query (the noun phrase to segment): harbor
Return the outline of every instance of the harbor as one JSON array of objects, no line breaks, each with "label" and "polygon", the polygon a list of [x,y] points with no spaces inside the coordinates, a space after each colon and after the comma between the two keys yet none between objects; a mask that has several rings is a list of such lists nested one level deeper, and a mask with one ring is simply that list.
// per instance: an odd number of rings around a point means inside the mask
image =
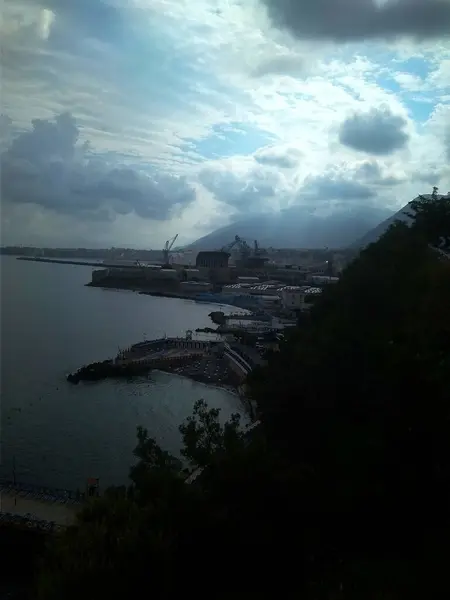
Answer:
[{"label": "harbor", "polygon": [[245,358],[242,352],[236,354],[237,345],[221,339],[210,340],[194,339],[192,331],[188,330],[185,337],[163,338],[140,342],[121,350],[114,359],[92,363],[81,368],[67,376],[67,381],[74,384],[84,381],[94,381],[109,377],[119,377],[148,376],[153,369],[186,377],[204,383],[236,390],[238,389],[255,362],[255,357],[250,358],[251,354]]}]

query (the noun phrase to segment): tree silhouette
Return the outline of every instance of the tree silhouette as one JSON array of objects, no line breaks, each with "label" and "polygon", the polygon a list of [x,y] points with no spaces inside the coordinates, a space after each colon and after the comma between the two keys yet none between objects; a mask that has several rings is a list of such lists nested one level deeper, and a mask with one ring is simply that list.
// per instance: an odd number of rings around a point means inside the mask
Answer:
[{"label": "tree silhouette", "polygon": [[[78,523],[59,539],[42,572],[40,598],[133,597],[147,590],[156,598],[172,598],[186,592],[186,585],[200,569],[201,584],[196,580],[195,595],[207,598],[266,597],[297,597],[309,600],[361,600],[447,597],[450,591],[447,579],[450,493],[450,262],[443,258],[450,237],[449,200],[435,191],[431,199],[420,198],[412,204],[412,224],[397,222],[377,242],[369,246],[345,269],[338,283],[327,288],[302,322],[268,358],[267,366],[255,368],[247,382],[262,418],[252,437],[241,433],[237,416],[225,427],[218,422],[218,412],[199,400],[192,415],[180,428],[184,442],[183,455],[193,467],[202,466],[202,476],[188,486],[181,463],[162,450],[143,428],[138,430],[137,463],[131,470],[131,485],[92,502],[80,515]],[[219,578],[218,556],[227,567]]]}]

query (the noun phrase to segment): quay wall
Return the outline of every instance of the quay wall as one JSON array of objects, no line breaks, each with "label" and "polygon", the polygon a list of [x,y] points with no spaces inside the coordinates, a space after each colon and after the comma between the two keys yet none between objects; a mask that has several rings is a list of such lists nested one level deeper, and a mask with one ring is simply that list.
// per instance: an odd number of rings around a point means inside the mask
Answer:
[{"label": "quay wall", "polygon": [[227,343],[224,343],[224,352],[227,359],[230,367],[237,376],[240,382],[244,381],[248,374],[252,370],[253,366],[250,362],[243,357]]},{"label": "quay wall", "polygon": [[184,338],[161,338],[159,339],[146,341],[138,343],[124,350],[127,356],[131,356],[134,354],[140,354],[146,351],[159,351],[170,348],[190,349],[203,352],[207,352],[218,346],[222,342],[218,341],[192,340]]},{"label": "quay wall", "polygon": [[[124,351],[123,355],[130,359],[148,364],[153,365],[162,360],[164,365],[179,360],[181,364],[197,355],[201,355],[222,348],[231,368],[237,375],[239,380],[244,380],[254,366],[249,358],[245,357],[230,346],[230,344],[218,341],[191,340],[184,338],[162,338],[155,340],[147,341],[139,343]],[[140,360],[139,355],[146,351],[153,352],[160,351],[167,348],[177,348],[191,350],[192,352],[182,357],[152,357],[152,354],[144,356]],[[118,357],[115,362],[120,362],[124,359]],[[134,360],[133,355],[137,357]]]},{"label": "quay wall", "polygon": [[[191,353],[178,356],[158,356],[160,357],[145,356],[141,358],[133,359],[133,363],[144,365],[146,365],[150,368],[164,368],[168,366],[180,366],[189,362],[198,357],[202,357],[205,353],[201,352],[191,352]],[[125,363],[130,362],[126,360],[117,360],[115,364]]]}]

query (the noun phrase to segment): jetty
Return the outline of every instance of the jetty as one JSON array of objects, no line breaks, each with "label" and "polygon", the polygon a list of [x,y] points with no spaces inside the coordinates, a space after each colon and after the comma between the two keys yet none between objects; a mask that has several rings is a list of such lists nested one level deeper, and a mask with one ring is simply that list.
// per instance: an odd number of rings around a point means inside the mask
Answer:
[{"label": "jetty", "polygon": [[95,362],[82,367],[75,372],[67,376],[67,381],[76,385],[81,381],[97,381],[111,377],[116,378],[130,377],[148,372],[149,367],[139,362],[131,361],[127,363],[117,363],[112,360],[107,360],[99,362]]},{"label": "jetty", "polygon": [[145,375],[153,369],[181,375],[209,384],[216,384],[236,389],[242,382],[255,365],[263,362],[258,352],[235,343],[228,343],[223,340],[204,340],[192,339],[192,333],[189,329],[185,338],[163,338],[140,342],[120,351],[114,360],[110,360],[94,363],[83,367],[67,377],[68,382],[76,384],[82,381],[96,381],[109,377],[131,377],[137,375]]},{"label": "jetty", "polygon": [[[105,262],[84,260],[66,259],[40,257],[20,256],[16,258],[18,260],[35,262],[50,263],[65,265],[72,265],[97,267],[107,268],[111,268],[116,267],[117,269],[117,264]],[[129,268],[142,269],[142,267],[138,265],[127,265],[127,269]]]},{"label": "jetty", "polygon": [[192,340],[190,336],[186,338],[164,338],[141,342],[120,351],[114,360],[110,359],[89,364],[68,375],[67,381],[76,385],[81,381],[98,381],[108,378],[127,378],[144,375],[155,369],[170,371],[208,355],[217,348],[219,341],[208,341]]},{"label": "jetty", "polygon": [[269,322],[272,317],[268,314],[264,312],[253,312],[249,314],[234,313],[226,315],[223,311],[213,311],[208,315],[214,323],[218,325],[225,326],[228,321],[248,321]]}]

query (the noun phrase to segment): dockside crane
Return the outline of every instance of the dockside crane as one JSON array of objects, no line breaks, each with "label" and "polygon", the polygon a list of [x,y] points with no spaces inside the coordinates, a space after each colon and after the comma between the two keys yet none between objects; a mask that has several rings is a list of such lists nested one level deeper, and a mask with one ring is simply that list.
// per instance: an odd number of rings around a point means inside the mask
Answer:
[{"label": "dockside crane", "polygon": [[239,248],[240,252],[243,259],[247,258],[251,254],[251,249],[247,242],[241,238],[237,234],[233,241],[227,245],[221,248],[221,251],[229,253],[237,245]]},{"label": "dockside crane", "polygon": [[231,251],[234,247],[236,245],[240,242],[240,240],[239,236],[236,235],[234,240],[228,244],[224,246],[220,249],[220,251],[228,253],[232,252]]},{"label": "dockside crane", "polygon": [[179,235],[178,232],[174,237],[166,241],[163,250],[163,261],[164,265],[168,265],[169,261],[170,251]]}]

